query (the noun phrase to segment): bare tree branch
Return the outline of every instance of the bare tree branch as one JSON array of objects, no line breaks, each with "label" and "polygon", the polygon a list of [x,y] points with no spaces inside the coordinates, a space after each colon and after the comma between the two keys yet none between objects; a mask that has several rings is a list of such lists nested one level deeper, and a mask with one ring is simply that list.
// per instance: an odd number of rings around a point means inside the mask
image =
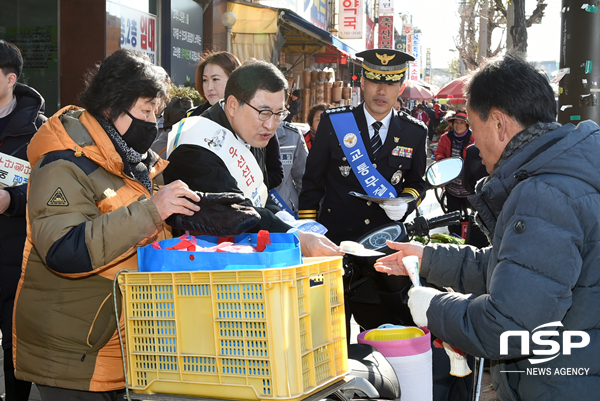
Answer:
[{"label": "bare tree branch", "polygon": [[531,16],[526,20],[526,27],[528,28],[532,26],[532,24],[539,20],[540,22],[544,15],[544,11],[547,6],[547,5],[544,1],[546,0],[538,0],[536,8],[533,12]]}]

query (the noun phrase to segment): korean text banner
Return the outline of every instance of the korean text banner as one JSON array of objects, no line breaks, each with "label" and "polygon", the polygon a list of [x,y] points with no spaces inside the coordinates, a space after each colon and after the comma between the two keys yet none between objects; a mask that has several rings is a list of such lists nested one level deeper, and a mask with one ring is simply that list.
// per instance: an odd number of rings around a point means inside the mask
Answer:
[{"label": "korean text banner", "polygon": [[157,64],[157,20],[155,15],[151,14],[113,3],[107,1],[107,13],[120,18],[120,48],[140,51],[146,54],[154,64]]},{"label": "korean text banner", "polygon": [[383,48],[392,49],[393,45],[393,33],[394,29],[393,24],[393,16],[381,16],[380,14],[379,20],[379,24],[378,47]]},{"label": "korean text banner", "polygon": [[339,0],[339,17],[338,21],[339,29],[339,37],[342,39],[359,39],[363,38],[363,26],[364,0]]}]

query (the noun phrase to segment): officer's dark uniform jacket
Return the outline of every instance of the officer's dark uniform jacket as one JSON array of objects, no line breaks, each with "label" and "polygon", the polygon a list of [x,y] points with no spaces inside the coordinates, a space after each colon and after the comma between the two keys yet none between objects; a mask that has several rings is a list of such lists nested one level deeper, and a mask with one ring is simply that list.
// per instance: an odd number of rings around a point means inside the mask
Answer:
[{"label": "officer's dark uniform jacket", "polygon": [[276,132],[279,141],[284,173],[283,182],[275,189],[293,212],[297,212],[299,196],[302,188],[302,178],[304,174],[308,152],[303,135],[292,125],[285,121],[281,123]]},{"label": "officer's dark uniform jacket", "polygon": [[[337,243],[344,240],[356,240],[366,233],[391,221],[378,205],[349,195],[350,191],[365,193],[359,181],[351,169],[332,126],[329,114],[348,111],[350,107],[324,111],[307,162],[300,199],[300,218],[308,218],[318,215],[317,220],[328,229],[327,237]],[[379,152],[376,160],[373,159],[368,128],[365,115],[364,103],[351,110],[370,158],[381,175],[391,184],[394,173],[401,171],[403,176],[394,187],[399,195],[403,193],[419,197],[425,190],[425,182],[423,178],[426,165],[425,143],[427,135],[427,128],[423,123],[403,113],[393,112],[385,142]],[[398,146],[412,149],[412,158],[396,156],[391,153]],[[416,202],[411,202],[407,214],[414,209]]]},{"label": "officer's dark uniform jacket", "polygon": [[[214,193],[229,192],[242,193],[237,184],[235,178],[231,175],[223,161],[214,153],[197,145],[184,144],[177,147],[169,157],[169,164],[163,174],[165,183],[169,183],[179,179],[187,184],[191,190]],[[260,230],[268,230],[272,232],[285,232],[292,228],[274,215],[281,210],[269,197],[264,208],[254,207],[261,216],[261,220],[250,232],[256,232]],[[223,102],[221,101],[212,106],[201,115],[215,122],[232,132],[234,131],[230,124],[222,107]],[[265,178],[265,185],[267,185],[267,178],[264,148],[250,148],[251,152],[255,157]],[[247,198],[243,205],[252,206],[252,202]]]}]

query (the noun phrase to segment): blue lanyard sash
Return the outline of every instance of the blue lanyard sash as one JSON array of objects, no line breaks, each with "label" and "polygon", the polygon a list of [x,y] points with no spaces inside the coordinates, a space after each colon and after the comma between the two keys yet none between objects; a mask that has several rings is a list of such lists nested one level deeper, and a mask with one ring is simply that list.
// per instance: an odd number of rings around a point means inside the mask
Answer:
[{"label": "blue lanyard sash", "polygon": [[279,208],[287,212],[296,218],[298,218],[297,213],[293,212],[293,211],[290,207],[284,200],[281,196],[274,188],[269,191],[269,195],[274,202],[276,203]]},{"label": "blue lanyard sash", "polygon": [[373,165],[370,160],[354,117],[352,112],[329,114],[332,125],[346,158],[359,182],[367,195],[382,198],[393,198],[397,197],[397,193],[395,189],[378,171]]}]

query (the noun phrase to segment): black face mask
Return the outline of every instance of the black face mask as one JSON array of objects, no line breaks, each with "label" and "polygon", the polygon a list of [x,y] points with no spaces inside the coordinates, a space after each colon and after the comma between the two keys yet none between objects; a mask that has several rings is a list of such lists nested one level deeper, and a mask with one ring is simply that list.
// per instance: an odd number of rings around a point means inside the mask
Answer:
[{"label": "black face mask", "polygon": [[157,123],[142,120],[134,117],[127,111],[124,112],[132,119],[131,125],[123,135],[122,138],[129,147],[141,154],[146,153],[150,148],[150,147],[155,140],[158,134],[158,127]]}]

